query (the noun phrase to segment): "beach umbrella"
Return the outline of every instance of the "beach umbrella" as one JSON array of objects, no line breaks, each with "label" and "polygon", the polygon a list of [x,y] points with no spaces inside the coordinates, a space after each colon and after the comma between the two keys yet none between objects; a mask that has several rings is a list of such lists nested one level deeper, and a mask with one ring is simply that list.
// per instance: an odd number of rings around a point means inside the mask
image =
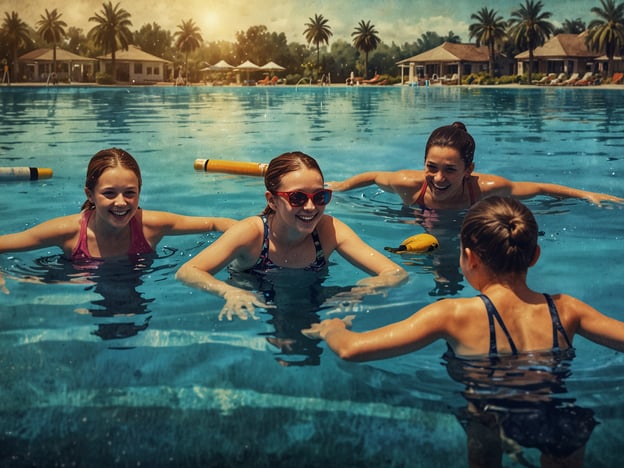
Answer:
[{"label": "beach umbrella", "polygon": [[286,69],[272,61],[271,61],[260,67],[261,70],[270,72],[273,71],[283,71]]},{"label": "beach umbrella", "polygon": [[247,60],[236,67],[236,70],[245,71],[247,72],[247,81],[249,81],[249,73],[252,71],[256,71],[260,70],[260,67],[254,63],[249,60]]},{"label": "beach umbrella", "polygon": [[213,65],[209,67],[208,66],[209,70],[214,71],[226,71],[234,69],[235,67],[224,60],[220,60],[220,61]]}]

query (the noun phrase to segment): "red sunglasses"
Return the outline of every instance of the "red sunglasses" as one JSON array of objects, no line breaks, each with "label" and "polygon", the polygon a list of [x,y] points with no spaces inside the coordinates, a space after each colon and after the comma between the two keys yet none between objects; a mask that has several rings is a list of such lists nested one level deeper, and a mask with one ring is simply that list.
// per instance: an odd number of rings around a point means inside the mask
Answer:
[{"label": "red sunglasses", "polygon": [[315,206],[325,206],[330,202],[332,195],[332,190],[328,189],[323,189],[313,193],[309,193],[301,191],[283,192],[273,192],[277,195],[282,197],[287,200],[292,207],[303,207],[310,199]]}]

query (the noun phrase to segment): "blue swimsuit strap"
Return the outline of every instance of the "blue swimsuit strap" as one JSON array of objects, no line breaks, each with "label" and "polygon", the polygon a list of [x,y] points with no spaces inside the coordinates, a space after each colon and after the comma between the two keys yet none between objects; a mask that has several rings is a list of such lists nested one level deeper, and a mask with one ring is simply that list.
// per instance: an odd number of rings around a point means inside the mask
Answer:
[{"label": "blue swimsuit strap", "polygon": [[568,337],[566,332],[561,323],[559,315],[556,307],[550,295],[545,293],[543,294],[546,299],[551,317],[551,319],[553,326],[553,350],[559,350],[558,331],[562,335],[566,342],[569,348],[572,348],[572,345]]},{"label": "blue swimsuit strap", "polygon": [[[263,246],[259,257],[253,268],[269,269],[278,267],[269,259],[269,232],[268,219],[266,215],[260,215],[264,225]],[[315,247],[316,253],[315,261],[305,269],[319,269],[325,266],[326,262],[323,250],[320,241],[318,232],[315,228],[311,235]]]},{"label": "blue swimsuit strap", "polygon": [[489,298],[485,295],[481,295],[477,296],[481,298],[485,305],[488,317],[490,336],[490,345],[489,354],[494,355],[498,353],[496,341],[496,337],[494,321],[495,318],[507,338],[513,355],[517,354],[517,349],[499,313]]}]

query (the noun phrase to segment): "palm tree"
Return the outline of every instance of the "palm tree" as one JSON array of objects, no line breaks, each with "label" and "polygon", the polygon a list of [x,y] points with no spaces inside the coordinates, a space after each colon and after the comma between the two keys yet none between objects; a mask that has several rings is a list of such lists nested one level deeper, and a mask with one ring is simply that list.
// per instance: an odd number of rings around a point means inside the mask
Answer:
[{"label": "palm tree", "polygon": [[191,18],[187,21],[182,20],[182,24],[178,25],[179,30],[174,33],[174,38],[176,38],[175,47],[185,54],[185,68],[188,80],[188,54],[194,51],[201,46],[203,39],[200,33],[199,27],[195,25]]},{"label": "palm tree", "polygon": [[321,15],[315,14],[314,18],[309,18],[310,22],[305,24],[306,28],[304,34],[308,44],[313,43],[316,45],[317,53],[317,66],[320,66],[320,44],[322,43],[329,44],[329,39],[333,34],[331,31],[331,27],[327,25],[328,21]]},{"label": "palm tree", "polygon": [[18,13],[12,10],[11,14],[5,11],[5,17],[0,30],[4,39],[5,39],[8,44],[13,56],[12,66],[10,71],[14,82],[18,76],[17,67],[18,49],[30,43],[29,30],[27,24],[20,19]]},{"label": "palm tree", "polygon": [[556,29],[554,33],[557,34],[561,33],[570,34],[580,34],[586,30],[586,25],[584,21],[580,18],[574,19],[567,19],[563,21],[561,27]]},{"label": "palm tree", "polygon": [[624,2],[616,5],[614,0],[601,0],[602,8],[596,7],[591,8],[591,12],[599,16],[601,18],[591,21],[588,27],[588,32],[586,42],[590,49],[597,52],[604,51],[608,59],[608,76],[612,78],[613,72],[613,67],[614,55],[624,48]]},{"label": "palm tree", "polygon": [[368,59],[369,53],[377,48],[381,40],[378,36],[378,31],[375,30],[375,26],[370,24],[370,21],[366,22],[362,19],[358,25],[352,33],[353,39],[353,44],[355,48],[365,53],[365,61],[364,78],[367,78],[368,72]]},{"label": "palm tree", "polygon": [[43,40],[53,45],[53,64],[52,71],[54,74],[57,70],[57,57],[56,52],[57,44],[61,42],[66,35],[65,28],[67,25],[64,21],[59,18],[63,15],[57,12],[57,8],[50,12],[45,8],[45,16],[41,15],[41,19],[37,23],[38,29],[37,33],[41,36]]},{"label": "palm tree", "polygon": [[494,67],[495,49],[497,44],[503,41],[505,34],[506,23],[502,17],[498,15],[497,11],[484,7],[476,13],[471,15],[471,19],[477,21],[469,26],[470,38],[476,38],[476,46],[478,47],[482,44],[487,46],[489,59],[488,64],[490,77],[494,75]]},{"label": "palm tree", "polygon": [[444,42],[459,44],[461,43],[461,37],[453,32],[451,29],[446,36],[442,38]]},{"label": "palm tree", "polygon": [[119,8],[119,2],[114,7],[110,1],[106,4],[103,3],[101,12],[89,18],[89,21],[99,23],[88,32],[88,37],[92,39],[96,45],[100,46],[107,52],[111,52],[112,72],[113,81],[116,79],[116,53],[117,49],[128,50],[128,45],[132,43],[132,34],[129,28],[132,24],[129,18],[131,15],[125,9]]},{"label": "palm tree", "polygon": [[548,21],[552,14],[551,12],[542,12],[543,5],[541,1],[525,0],[525,4],[520,6],[519,9],[512,11],[512,17],[509,21],[510,30],[508,34],[518,49],[528,49],[529,53],[528,83],[531,83],[531,79],[534,57],[533,53],[536,48],[544,44],[546,40],[554,31],[554,25]]}]

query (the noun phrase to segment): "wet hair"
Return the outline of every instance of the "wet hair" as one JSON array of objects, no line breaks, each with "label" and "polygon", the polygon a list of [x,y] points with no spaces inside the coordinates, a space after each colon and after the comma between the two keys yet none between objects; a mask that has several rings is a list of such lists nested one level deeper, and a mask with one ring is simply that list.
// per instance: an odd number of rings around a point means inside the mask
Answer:
[{"label": "wet hair", "polygon": [[431,134],[426,144],[425,151],[425,161],[432,146],[447,147],[456,149],[460,154],[461,158],[464,162],[466,167],[470,166],[473,162],[476,144],[472,136],[467,131],[465,125],[461,122],[454,122],[453,124],[436,128]]},{"label": "wet hair", "polygon": [[[88,166],[86,176],[85,187],[92,192],[94,191],[99,179],[105,170],[112,168],[119,167],[130,170],[135,174],[138,180],[138,187],[140,192],[142,181],[140,169],[138,163],[129,153],[122,149],[116,148],[109,148],[97,152],[91,159]],[[83,204],[81,210],[90,209],[94,208],[93,203],[87,199]]]},{"label": "wet hair", "polygon": [[[324,180],[322,171],[316,160],[310,156],[300,151],[293,151],[284,153],[271,160],[265,173],[264,181],[267,191],[274,193],[279,190],[283,177],[290,172],[294,172],[300,169],[305,168],[314,170],[318,172]],[[262,214],[267,215],[275,212],[271,207],[267,205]]]},{"label": "wet hair", "polygon": [[470,248],[488,267],[493,273],[500,274],[525,272],[533,262],[536,251],[538,235],[538,226],[533,214],[524,204],[510,197],[491,196],[483,199],[470,208],[464,219],[460,234],[462,248]]}]

